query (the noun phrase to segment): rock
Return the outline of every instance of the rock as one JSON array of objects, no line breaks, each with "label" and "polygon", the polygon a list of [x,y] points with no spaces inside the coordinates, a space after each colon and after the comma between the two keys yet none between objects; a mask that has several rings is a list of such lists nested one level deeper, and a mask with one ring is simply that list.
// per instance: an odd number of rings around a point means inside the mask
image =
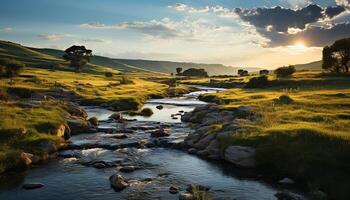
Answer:
[{"label": "rock", "polygon": [[216,140],[212,140],[205,150],[206,150],[211,158],[216,158],[214,159],[220,158],[221,155],[219,154],[221,154],[220,147],[218,140],[214,139]]},{"label": "rock", "polygon": [[178,193],[179,192],[179,188],[174,186],[171,186],[169,189],[169,193],[174,194]]},{"label": "rock", "polygon": [[98,128],[99,124],[99,122],[97,118],[96,117],[92,117],[88,119],[88,121],[93,128]]},{"label": "rock", "polygon": [[23,136],[27,134],[27,129],[23,128],[19,128],[16,133],[18,136]]},{"label": "rock", "polygon": [[113,134],[113,136],[111,136],[112,138],[119,139],[124,139],[128,138],[127,135],[126,135],[122,133],[118,134]]},{"label": "rock", "polygon": [[227,137],[228,136],[232,135],[232,131],[228,130],[230,131],[225,131],[217,133],[217,138]]},{"label": "rock", "polygon": [[190,154],[196,154],[197,152],[198,151],[194,148],[191,148],[186,151]]},{"label": "rock", "polygon": [[211,134],[209,135],[208,135],[201,139],[196,143],[193,146],[197,149],[201,149],[201,150],[206,148],[212,140],[214,140],[216,136],[215,134]]},{"label": "rock", "polygon": [[129,186],[128,181],[127,179],[122,176],[118,174],[115,174],[113,175],[109,178],[111,186],[117,191],[121,191],[122,190]]},{"label": "rock", "polygon": [[69,127],[71,131],[71,134],[75,134],[87,132],[92,132],[92,127],[91,127],[89,122],[85,119],[84,118],[76,117],[68,116],[70,117],[66,117],[66,120]]},{"label": "rock", "polygon": [[36,143],[35,147],[41,151],[50,154],[57,152],[57,148],[52,141],[46,140],[42,140],[44,141],[40,141]]},{"label": "rock", "polygon": [[123,172],[127,173],[132,172],[136,170],[136,167],[134,166],[124,166],[119,169],[122,173]]},{"label": "rock", "polygon": [[238,112],[244,113],[248,113],[252,112],[252,111],[251,107],[247,106],[239,106],[237,109]]},{"label": "rock", "polygon": [[70,129],[69,127],[64,125],[65,124],[61,124],[57,129],[51,131],[51,134],[66,139],[64,140],[68,140],[70,137]]},{"label": "rock", "polygon": [[292,179],[288,178],[284,178],[280,180],[279,183],[284,184],[294,184],[294,181]]},{"label": "rock", "polygon": [[151,137],[166,137],[171,135],[166,131],[164,130],[166,129],[161,128],[160,129],[150,132],[151,133]]},{"label": "rock", "polygon": [[110,119],[119,120],[123,119],[122,118],[122,117],[121,113],[114,113],[110,116],[109,117]]},{"label": "rock", "polygon": [[159,110],[162,110],[163,108],[163,106],[161,105],[159,105],[155,107]]},{"label": "rock", "polygon": [[106,168],[107,167],[104,163],[100,162],[96,162],[98,163],[94,163],[93,166],[94,167],[98,169]]},{"label": "rock", "polygon": [[78,106],[78,105],[71,102],[67,102],[69,103],[66,103],[67,109],[68,112],[73,116],[81,117],[85,119],[89,116],[88,115],[86,111]]},{"label": "rock", "polygon": [[209,155],[208,151],[206,150],[199,150],[201,151],[197,151],[197,155],[200,156],[201,156],[205,157]]},{"label": "rock", "polygon": [[255,154],[255,149],[251,147],[243,146],[229,146],[225,151],[224,158],[225,160],[234,164],[240,167],[245,167],[250,168],[255,167],[255,158],[254,160]]},{"label": "rock", "polygon": [[274,195],[276,196],[278,200],[302,200],[303,198],[296,195],[290,192],[286,191],[280,191],[282,192],[278,192]]},{"label": "rock", "polygon": [[196,199],[193,194],[192,194],[188,192],[182,192],[181,194],[180,192],[179,199],[180,200],[196,200]]},{"label": "rock", "polygon": [[27,190],[31,189],[35,189],[43,187],[44,185],[40,183],[26,183],[28,184],[24,184],[22,187],[23,189],[27,189]]},{"label": "rock", "polygon": [[28,167],[29,166],[32,164],[32,159],[34,156],[33,154],[22,152],[20,155],[20,159],[21,159],[23,164]]}]

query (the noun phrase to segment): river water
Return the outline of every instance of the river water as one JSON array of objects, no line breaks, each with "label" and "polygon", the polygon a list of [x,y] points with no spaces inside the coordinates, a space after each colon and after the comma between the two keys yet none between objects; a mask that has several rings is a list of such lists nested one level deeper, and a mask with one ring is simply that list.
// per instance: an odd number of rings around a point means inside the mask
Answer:
[{"label": "river water", "polygon": [[[198,157],[179,150],[158,147],[150,148],[137,148],[129,147],[121,149],[109,150],[105,148],[90,148],[82,150],[67,150],[60,153],[65,157],[60,157],[21,173],[17,172],[8,174],[0,179],[0,200],[37,200],[88,199],[179,199],[178,194],[169,194],[169,186],[179,186],[183,192],[188,184],[198,184],[210,186],[210,195],[216,199],[259,200],[271,200],[277,198],[273,195],[278,191],[287,189],[280,186],[272,185],[250,178],[244,171],[237,169],[231,165],[219,162],[206,161]],[[143,106],[153,109],[154,113],[151,117],[130,116],[124,115],[125,118],[138,120],[125,123],[116,123],[107,119],[114,112],[98,107],[86,107],[89,116],[96,116],[100,121],[101,131],[97,133],[76,135],[71,138],[72,143],[76,145],[96,144],[101,145],[129,144],[137,142],[151,140],[149,131],[160,126],[167,128],[172,135],[164,140],[170,143],[181,142],[186,135],[193,131],[180,121],[181,113],[188,112],[194,109],[196,105],[205,104],[197,99],[198,94],[218,91],[221,89],[209,88],[199,88],[202,90],[179,97],[151,100]],[[109,177],[117,172],[130,179],[145,181],[135,181],[131,186],[120,192],[115,192],[110,186]],[[86,164],[92,161],[102,161],[119,164],[115,167],[98,169]],[[45,185],[41,188],[32,190],[22,190],[23,183],[39,182]],[[104,129],[115,129],[118,133],[127,132],[128,139],[116,139],[112,137],[114,133],[105,133]],[[118,170],[121,165],[138,165],[140,169],[130,173],[123,173]],[[156,105],[163,105],[163,110],[157,110]]]}]

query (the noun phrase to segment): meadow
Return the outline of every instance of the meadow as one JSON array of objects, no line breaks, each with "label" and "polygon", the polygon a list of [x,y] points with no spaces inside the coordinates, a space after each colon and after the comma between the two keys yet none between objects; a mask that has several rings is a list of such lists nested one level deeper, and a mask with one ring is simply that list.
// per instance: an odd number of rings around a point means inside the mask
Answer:
[{"label": "meadow", "polygon": [[350,126],[350,80],[348,76],[331,76],[315,71],[296,72],[292,77],[279,79],[270,74],[269,79],[275,86],[258,89],[236,88],[227,90],[219,93],[203,95],[201,99],[206,101],[219,103],[221,109],[231,109],[242,105],[251,107],[254,112],[260,116],[256,121],[241,120],[240,124],[245,131],[235,133],[220,140],[222,149],[233,144],[252,146],[257,149],[257,162],[260,167],[269,170],[276,176],[280,175],[294,178],[310,190],[316,190],[321,189],[337,199],[345,199],[349,194],[346,189],[350,184],[349,178],[350,154],[350,138],[349,134]]}]

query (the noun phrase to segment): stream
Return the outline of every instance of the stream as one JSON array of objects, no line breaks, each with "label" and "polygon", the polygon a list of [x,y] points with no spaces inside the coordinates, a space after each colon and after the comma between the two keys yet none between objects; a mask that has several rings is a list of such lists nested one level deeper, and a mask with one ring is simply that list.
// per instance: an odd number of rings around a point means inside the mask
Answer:
[{"label": "stream", "polygon": [[[166,144],[176,144],[182,141],[192,130],[185,124],[181,122],[181,114],[193,110],[197,105],[206,104],[197,99],[198,94],[216,92],[222,89],[199,87],[200,91],[194,92],[181,97],[149,100],[144,106],[152,109],[154,113],[151,117],[133,116],[123,115],[130,120],[126,123],[118,123],[107,119],[114,112],[98,107],[84,107],[88,113],[90,117],[95,116],[100,120],[99,132],[72,136],[71,140],[73,145],[80,147],[88,144],[96,147],[62,151],[59,157],[51,160],[44,164],[32,168],[24,172],[13,172],[0,179],[0,200],[34,200],[92,199],[179,199],[179,194],[169,194],[169,186],[175,186],[180,187],[180,191],[185,191],[187,184],[197,184],[210,186],[209,194],[216,199],[259,200],[276,200],[275,193],[282,190],[292,190],[278,185],[272,185],[249,177],[249,172],[240,170],[229,164],[216,161],[208,161],[182,151],[170,148],[158,147],[131,147],[135,143],[147,143],[152,140],[149,132],[159,127],[164,127],[172,134],[168,137],[160,139]],[[109,176],[118,173],[130,179],[147,181],[136,181],[127,188],[120,192],[115,191],[110,187]],[[113,167],[99,169],[88,164],[96,161],[102,161],[117,164]],[[32,190],[22,190],[23,183],[39,182],[45,185],[41,188]],[[119,171],[120,167],[126,165],[139,166],[137,170],[128,173]],[[118,133],[124,133],[128,137],[121,140],[112,136],[117,133],[106,130],[114,130]],[[125,148],[103,148],[116,145],[124,144]],[[162,105],[164,109],[157,109],[157,105]]]}]

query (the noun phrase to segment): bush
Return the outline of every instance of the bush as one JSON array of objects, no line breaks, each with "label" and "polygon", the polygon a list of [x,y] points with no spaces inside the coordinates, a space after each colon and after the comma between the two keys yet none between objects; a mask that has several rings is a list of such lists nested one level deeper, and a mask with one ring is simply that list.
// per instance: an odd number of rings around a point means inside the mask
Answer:
[{"label": "bush", "polygon": [[152,115],[153,115],[153,113],[152,109],[148,108],[144,108],[140,111],[140,115],[148,117]]},{"label": "bush", "polygon": [[208,77],[208,73],[203,69],[191,68],[186,70],[181,74],[184,76],[188,76],[203,77]]},{"label": "bush", "polygon": [[260,70],[259,73],[261,75],[268,75],[269,74],[269,70],[267,70],[263,69],[265,70]]},{"label": "bush", "polygon": [[113,73],[111,72],[105,72],[105,77],[109,78],[112,77],[113,77]]},{"label": "bush", "polygon": [[238,71],[238,75],[243,76],[248,76],[249,74],[250,73],[246,70],[240,69]]},{"label": "bush", "polygon": [[248,88],[260,88],[267,87],[269,84],[268,77],[266,76],[262,76],[258,77],[254,77],[250,79],[248,83],[247,83],[245,87]]},{"label": "bush", "polygon": [[290,97],[287,95],[282,95],[277,99],[275,99],[276,104],[277,103],[284,104],[290,104],[294,102],[294,100]]},{"label": "bush", "polygon": [[122,75],[120,82],[120,84],[131,84],[134,82],[128,78],[129,77],[123,76]]},{"label": "bush", "polygon": [[18,76],[25,66],[25,64],[19,61],[15,60],[6,59],[2,59],[1,61],[0,59],[0,66],[1,64],[0,71],[0,76],[11,77],[13,77]]},{"label": "bush", "polygon": [[291,65],[287,67],[281,67],[276,69],[274,72],[277,76],[278,77],[286,77],[291,76],[294,72],[295,74],[296,70],[294,66]]}]

